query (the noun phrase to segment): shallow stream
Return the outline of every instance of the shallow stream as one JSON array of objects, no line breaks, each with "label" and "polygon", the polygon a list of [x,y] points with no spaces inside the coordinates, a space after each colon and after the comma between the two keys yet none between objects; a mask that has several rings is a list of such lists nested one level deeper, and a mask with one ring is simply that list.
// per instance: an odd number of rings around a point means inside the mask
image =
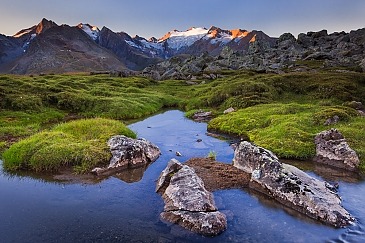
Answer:
[{"label": "shallow stream", "polygon": [[[301,162],[302,168],[313,176],[339,183],[339,193],[343,200],[343,205],[357,220],[357,224],[347,228],[337,229],[323,225],[289,210],[269,200],[239,189],[226,190],[214,192],[215,200],[219,209],[228,216],[228,229],[222,234],[213,238],[203,237],[189,232],[176,225],[166,224],[160,221],[159,217],[164,205],[161,196],[155,193],[155,182],[171,158],[176,158],[182,162],[192,157],[206,157],[211,150],[216,152],[218,161],[231,163],[233,156],[233,150],[227,141],[217,139],[206,135],[207,124],[187,120],[182,112],[173,110],[165,112],[128,126],[139,135],[151,141],[161,148],[162,156],[148,167],[144,174],[142,170],[135,170],[97,182],[84,184],[60,182],[44,177],[25,175],[12,175],[4,172],[0,163],[0,242],[201,242],[365,242],[364,222],[365,218],[365,182],[353,175],[342,174],[334,171],[328,172],[308,162]],[[182,157],[175,157],[176,150],[181,153]]]}]

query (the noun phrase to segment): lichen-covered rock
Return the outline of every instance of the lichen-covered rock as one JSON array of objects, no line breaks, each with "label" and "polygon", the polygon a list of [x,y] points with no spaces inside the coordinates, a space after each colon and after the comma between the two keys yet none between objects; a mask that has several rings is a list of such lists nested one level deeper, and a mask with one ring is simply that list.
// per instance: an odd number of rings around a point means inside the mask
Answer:
[{"label": "lichen-covered rock", "polygon": [[187,165],[183,165],[173,158],[162,172],[157,182],[156,191],[161,193],[165,203],[164,211],[161,215],[161,218],[172,223],[176,223],[187,229],[197,233],[209,236],[218,235],[226,229],[227,223],[225,215],[217,211],[214,201],[212,193],[206,190],[203,182],[200,177],[198,177],[193,169]]},{"label": "lichen-covered rock", "polygon": [[159,148],[155,145],[143,138],[135,139],[131,138],[121,135],[117,135],[109,139],[108,144],[112,157],[108,166],[104,168],[96,168],[91,171],[95,174],[100,175],[108,174],[129,168],[135,168],[145,166],[157,160],[161,153]]},{"label": "lichen-covered rock", "polygon": [[198,122],[205,122],[210,120],[211,118],[212,120],[212,112],[208,111],[209,112],[202,111],[204,110],[200,110],[196,112],[195,112],[192,117],[193,119],[194,120]]},{"label": "lichen-covered rock", "polygon": [[207,236],[214,236],[222,232],[222,229],[225,229],[227,227],[227,223],[226,216],[222,213],[217,211],[215,212],[200,212],[178,211],[170,211],[161,213],[161,217],[162,219],[172,223],[178,224],[183,227],[193,232]]},{"label": "lichen-covered rock", "polygon": [[183,165],[178,161],[175,159],[171,159],[168,163],[167,167],[162,171],[157,182],[156,187],[156,192],[158,192],[163,188],[164,188],[163,191],[167,189],[165,188],[169,185],[172,175],[181,169]]},{"label": "lichen-covered rock", "polygon": [[336,129],[329,129],[331,130],[323,131],[315,136],[315,140],[316,148],[316,152],[315,161],[339,168],[353,171],[357,170],[360,162],[358,157],[355,151],[350,148],[342,134]]},{"label": "lichen-covered rock", "polygon": [[339,227],[345,226],[351,224],[354,220],[351,216],[341,205],[341,200],[335,192],[335,188],[325,182],[316,179],[310,176],[293,166],[285,164],[279,162],[278,158],[270,151],[252,144],[248,142],[244,141],[235,149],[234,166],[251,174],[251,178],[249,187],[274,199],[284,205],[324,223]]}]

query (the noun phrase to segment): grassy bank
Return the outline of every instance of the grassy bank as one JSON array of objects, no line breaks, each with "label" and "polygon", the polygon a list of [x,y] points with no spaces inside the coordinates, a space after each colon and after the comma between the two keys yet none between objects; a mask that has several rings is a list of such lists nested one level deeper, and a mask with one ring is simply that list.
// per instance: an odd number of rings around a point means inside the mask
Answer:
[{"label": "grassy bank", "polygon": [[[284,158],[311,159],[315,154],[314,138],[316,134],[324,130],[334,127],[338,128],[347,139],[351,147],[357,151],[363,161],[365,157],[364,143],[365,139],[365,119],[358,116],[357,111],[351,108],[342,106],[324,106],[317,104],[305,104],[291,103],[287,104],[279,103],[265,104],[242,109],[236,112],[220,116],[209,122],[208,129],[217,130],[225,133],[239,135],[249,139],[253,142],[272,151],[280,157]],[[327,119],[334,116],[335,115],[340,116],[340,122],[334,125],[328,126],[323,125]]]},{"label": "grassy bank", "polygon": [[[120,120],[128,120],[150,115],[164,108],[175,107],[188,111],[199,109],[212,110],[217,117],[209,123],[209,128],[224,132],[247,137],[258,144],[272,150],[281,157],[298,158],[310,158],[314,153],[313,137],[317,132],[330,128],[322,124],[326,119],[335,115],[340,116],[340,123],[333,125],[345,135],[351,146],[360,154],[364,168],[364,130],[365,125],[364,118],[358,117],[356,111],[346,106],[349,101],[359,101],[365,104],[365,74],[352,72],[348,73],[329,71],[307,73],[263,74],[247,71],[222,72],[223,77],[213,80],[197,80],[195,86],[180,80],[168,80],[158,82],[141,77],[110,77],[106,75],[69,75],[19,76],[6,75],[0,76],[0,152],[15,142],[31,135],[40,136],[49,136],[50,127],[69,118],[90,118],[99,117]],[[222,111],[230,107],[236,108],[237,112],[223,116]]]},{"label": "grassy bank", "polygon": [[7,150],[3,153],[4,167],[9,170],[14,170],[51,171],[56,171],[64,166],[70,166],[74,167],[74,171],[78,173],[88,172],[97,165],[105,165],[111,157],[106,141],[113,135],[122,134],[131,137],[137,136],[122,123],[117,121],[99,118],[97,119],[84,119],[58,125],[49,130],[38,133],[20,141],[14,144]]}]

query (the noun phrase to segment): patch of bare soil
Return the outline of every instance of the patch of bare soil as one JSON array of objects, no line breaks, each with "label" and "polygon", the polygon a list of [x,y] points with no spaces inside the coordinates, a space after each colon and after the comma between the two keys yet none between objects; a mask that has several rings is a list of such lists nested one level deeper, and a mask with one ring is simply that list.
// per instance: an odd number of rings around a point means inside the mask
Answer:
[{"label": "patch of bare soil", "polygon": [[250,174],[238,169],[232,165],[219,162],[213,160],[208,158],[193,158],[184,163],[193,168],[197,174],[203,181],[207,190],[212,191],[225,189],[242,188],[248,187],[250,179]]}]

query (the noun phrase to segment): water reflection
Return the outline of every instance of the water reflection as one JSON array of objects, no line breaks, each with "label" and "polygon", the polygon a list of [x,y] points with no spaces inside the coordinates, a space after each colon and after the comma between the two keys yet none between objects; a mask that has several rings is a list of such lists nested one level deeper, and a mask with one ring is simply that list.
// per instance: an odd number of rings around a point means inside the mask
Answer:
[{"label": "water reflection", "polygon": [[325,180],[329,182],[336,182],[340,181],[352,183],[357,183],[363,181],[364,179],[362,175],[358,173],[341,169],[330,167],[327,165],[322,164],[311,161],[286,160],[281,160],[281,162],[293,165],[301,169],[301,170],[313,172]]},{"label": "water reflection", "polygon": [[141,180],[148,166],[144,166],[137,168],[127,168],[119,172],[112,175],[106,176],[96,176],[92,174],[75,174],[71,168],[67,168],[63,169],[56,173],[40,173],[25,171],[12,172],[2,171],[2,176],[6,177],[10,179],[16,179],[21,180],[26,178],[31,179],[37,180],[44,183],[65,184],[97,184],[112,177],[120,180],[127,183],[133,183],[137,182]]}]

